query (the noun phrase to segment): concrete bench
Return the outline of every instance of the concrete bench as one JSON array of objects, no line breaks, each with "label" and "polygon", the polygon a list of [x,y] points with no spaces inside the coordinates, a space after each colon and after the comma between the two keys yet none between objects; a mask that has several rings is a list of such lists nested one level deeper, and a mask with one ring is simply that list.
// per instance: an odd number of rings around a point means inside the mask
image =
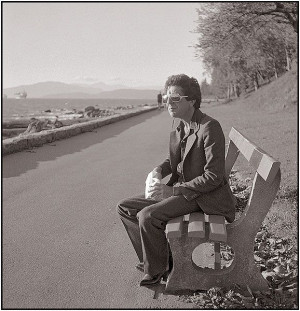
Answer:
[{"label": "concrete bench", "polygon": [[[232,168],[239,154],[242,154],[255,171],[251,193],[246,207],[241,216],[232,223],[228,224],[222,216],[194,213],[173,219],[166,225],[166,233],[173,256],[173,268],[167,280],[166,291],[172,293],[183,293],[188,291],[205,290],[217,286],[228,288],[235,284],[244,287],[249,286],[252,290],[268,291],[268,284],[262,276],[259,269],[254,260],[254,246],[255,238],[265,217],[269,210],[279,188],[281,175],[280,170],[280,162],[275,160],[234,128],[232,128],[229,135],[229,143],[226,155],[225,164],[226,176],[228,180]],[[198,246],[210,242],[214,243],[214,268],[198,266],[193,260],[193,253]],[[221,267],[220,243],[226,244],[234,251],[234,258],[230,265]]]}]

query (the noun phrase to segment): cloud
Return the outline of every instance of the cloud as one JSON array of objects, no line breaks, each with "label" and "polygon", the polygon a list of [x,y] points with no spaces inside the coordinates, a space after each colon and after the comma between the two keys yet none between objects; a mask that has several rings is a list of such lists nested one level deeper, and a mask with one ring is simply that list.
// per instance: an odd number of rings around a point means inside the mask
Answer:
[{"label": "cloud", "polygon": [[92,83],[99,81],[99,80],[93,77],[85,76],[77,76],[73,78],[73,81],[77,82]]},{"label": "cloud", "polygon": [[110,77],[108,81],[109,82],[118,82],[122,81],[121,77],[116,77],[118,76],[114,77]]}]

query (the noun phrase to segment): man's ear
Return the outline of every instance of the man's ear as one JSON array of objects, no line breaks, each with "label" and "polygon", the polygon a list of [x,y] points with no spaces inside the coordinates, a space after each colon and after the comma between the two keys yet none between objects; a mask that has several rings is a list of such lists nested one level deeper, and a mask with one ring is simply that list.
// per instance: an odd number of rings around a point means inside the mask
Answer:
[{"label": "man's ear", "polygon": [[191,107],[194,107],[194,105],[196,101],[197,100],[190,100],[189,102]]}]

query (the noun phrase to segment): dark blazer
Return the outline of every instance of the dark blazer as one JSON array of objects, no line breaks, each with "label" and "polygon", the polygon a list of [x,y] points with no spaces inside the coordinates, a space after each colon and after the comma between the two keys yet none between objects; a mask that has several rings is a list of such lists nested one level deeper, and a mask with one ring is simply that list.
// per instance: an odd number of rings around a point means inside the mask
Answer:
[{"label": "dark blazer", "polygon": [[[232,222],[235,217],[235,200],[225,176],[225,138],[221,127],[218,121],[196,109],[191,121],[191,128],[195,131],[187,139],[186,147],[183,159],[182,168],[184,182],[179,186],[181,194],[189,201],[195,199],[204,213],[220,215],[224,216],[228,222]],[[181,153],[180,142],[184,135],[184,126],[182,121],[175,130],[170,133],[169,157],[161,164],[163,178],[172,173],[167,185],[172,186],[178,181],[177,166],[181,161]]]}]

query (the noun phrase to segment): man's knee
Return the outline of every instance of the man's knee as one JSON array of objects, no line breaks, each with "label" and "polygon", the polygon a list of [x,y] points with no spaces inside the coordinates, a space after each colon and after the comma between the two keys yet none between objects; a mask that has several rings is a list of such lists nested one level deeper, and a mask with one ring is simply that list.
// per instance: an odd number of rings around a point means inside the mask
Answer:
[{"label": "man's knee", "polygon": [[116,206],[116,209],[118,213],[119,214],[124,211],[123,206],[124,208],[124,203],[126,200],[127,199],[122,199],[124,200],[119,201]]},{"label": "man's knee", "polygon": [[119,201],[117,204],[116,208],[117,212],[119,215],[121,217],[125,215],[128,215],[127,208],[126,209],[127,203],[127,199],[122,199],[124,200]]},{"label": "man's knee", "polygon": [[165,229],[166,224],[161,220],[157,219],[153,214],[152,211],[147,208],[146,208],[138,212],[137,217],[139,222],[139,226],[140,228],[144,228],[155,227],[159,229]]},{"label": "man's knee", "polygon": [[144,208],[144,209],[138,212],[137,215],[138,220],[140,225],[142,226],[148,223],[151,219],[150,214],[147,208]]},{"label": "man's knee", "polygon": [[117,212],[120,216],[120,217],[124,217],[128,218],[128,216],[131,217],[136,217],[137,211],[135,208],[130,207],[131,200],[129,199],[124,199],[120,201],[117,204],[116,208]]}]

